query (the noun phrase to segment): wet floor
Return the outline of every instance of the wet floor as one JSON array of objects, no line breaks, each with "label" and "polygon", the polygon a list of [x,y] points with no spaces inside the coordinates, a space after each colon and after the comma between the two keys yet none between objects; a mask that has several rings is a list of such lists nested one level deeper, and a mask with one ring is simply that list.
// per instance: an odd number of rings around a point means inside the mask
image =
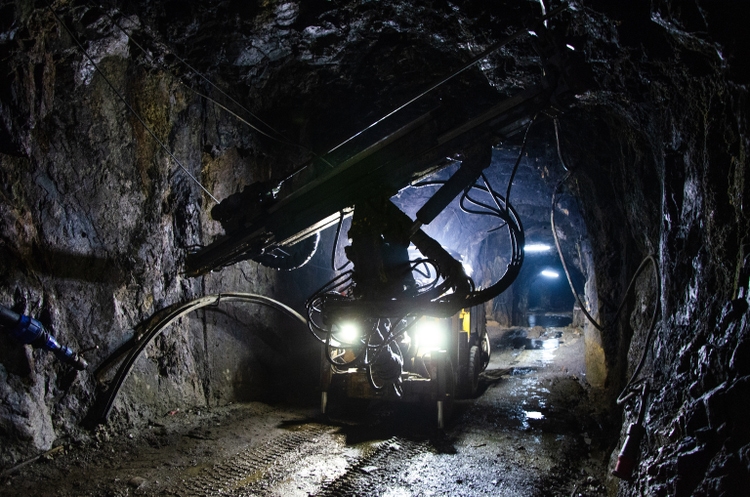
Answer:
[{"label": "wet floor", "polygon": [[583,339],[577,330],[566,328],[508,328],[490,327],[494,357],[482,376],[478,398],[456,402],[451,419],[443,432],[436,430],[431,408],[380,403],[342,406],[323,419],[313,408],[292,408],[254,403],[211,409],[169,413],[138,432],[112,437],[102,430],[92,447],[69,447],[23,468],[0,483],[0,495],[80,496],[174,495],[179,496],[372,496],[469,496],[480,495],[515,496],[604,496],[609,451],[603,435],[602,418],[592,391],[586,386],[583,363]]}]

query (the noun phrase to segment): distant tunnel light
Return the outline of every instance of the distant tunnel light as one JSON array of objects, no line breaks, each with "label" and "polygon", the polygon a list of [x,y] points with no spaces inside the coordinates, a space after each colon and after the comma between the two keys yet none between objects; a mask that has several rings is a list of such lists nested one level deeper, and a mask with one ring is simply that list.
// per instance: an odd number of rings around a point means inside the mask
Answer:
[{"label": "distant tunnel light", "polygon": [[539,243],[532,243],[524,245],[524,251],[527,253],[539,253],[548,251],[552,248],[550,245]]},{"label": "distant tunnel light", "polygon": [[548,269],[544,269],[546,270],[541,271],[540,275],[545,277],[548,278],[554,279],[559,277],[559,273],[553,270]]}]

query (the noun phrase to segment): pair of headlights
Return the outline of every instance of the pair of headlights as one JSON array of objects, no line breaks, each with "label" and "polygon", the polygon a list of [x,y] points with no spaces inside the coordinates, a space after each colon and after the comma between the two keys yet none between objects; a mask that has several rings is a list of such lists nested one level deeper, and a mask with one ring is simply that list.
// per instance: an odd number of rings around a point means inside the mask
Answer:
[{"label": "pair of headlights", "polygon": [[[412,329],[404,333],[402,342],[406,344],[414,343],[420,353],[446,349],[449,342],[449,331],[448,320],[429,317],[425,316],[419,319]],[[338,347],[353,347],[361,343],[364,337],[362,324],[355,321],[346,321],[332,325],[332,345]]]}]

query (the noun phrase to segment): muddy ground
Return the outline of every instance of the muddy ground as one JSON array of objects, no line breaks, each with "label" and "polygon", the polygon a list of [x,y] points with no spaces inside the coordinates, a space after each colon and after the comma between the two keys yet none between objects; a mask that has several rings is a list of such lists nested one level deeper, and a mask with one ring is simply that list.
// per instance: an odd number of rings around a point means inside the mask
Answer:
[{"label": "muddy ground", "polygon": [[90,444],[62,445],[49,454],[2,477],[0,496],[114,496],[149,495],[200,496],[302,496],[367,495],[396,496],[469,495],[528,496],[604,496],[611,482],[607,476],[612,439],[606,436],[608,417],[585,380],[581,331],[569,328],[490,328],[494,354],[486,371],[481,376],[480,393],[476,398],[456,402],[452,418],[444,431],[438,431],[427,407],[375,403],[335,408],[325,418],[313,407],[254,403],[168,412],[151,421],[147,429],[114,435],[104,427],[93,436]]}]

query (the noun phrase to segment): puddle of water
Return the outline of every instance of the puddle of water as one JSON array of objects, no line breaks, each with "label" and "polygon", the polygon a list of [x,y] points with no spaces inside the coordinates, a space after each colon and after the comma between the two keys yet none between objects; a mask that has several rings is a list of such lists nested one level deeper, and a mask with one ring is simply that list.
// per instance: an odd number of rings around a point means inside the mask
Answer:
[{"label": "puddle of water", "polygon": [[542,351],[542,356],[541,361],[546,365],[547,365],[553,362],[555,357],[554,353],[554,349],[546,349]]},{"label": "puddle of water", "polygon": [[560,338],[526,338],[524,348],[528,350],[553,350],[559,348],[560,342]]},{"label": "puddle of water", "polygon": [[513,376],[521,376],[526,375],[533,372],[535,370],[532,368],[513,368],[510,374]]}]

